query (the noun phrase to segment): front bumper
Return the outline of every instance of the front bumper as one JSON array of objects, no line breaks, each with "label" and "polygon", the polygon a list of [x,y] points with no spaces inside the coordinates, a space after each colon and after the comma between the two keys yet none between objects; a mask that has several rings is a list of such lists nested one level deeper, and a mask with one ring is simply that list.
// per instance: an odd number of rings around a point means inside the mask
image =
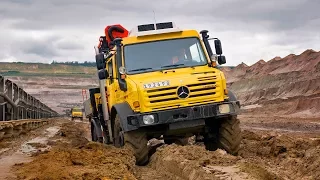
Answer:
[{"label": "front bumper", "polygon": [[80,115],[72,115],[72,117],[79,117],[79,118],[84,116]]},{"label": "front bumper", "polygon": [[[232,102],[227,102],[208,104],[196,106],[179,108],[170,110],[159,111],[148,113],[140,113],[128,116],[127,119],[127,123],[132,126],[136,127],[155,126],[153,125],[170,124],[185,121],[190,121],[215,117],[216,118],[228,116],[232,115],[236,115],[239,111],[240,105],[239,101],[234,101]],[[143,121],[143,116],[147,115],[153,115],[154,117],[153,123],[147,124]],[[221,104],[230,108],[219,109],[219,106],[222,107]],[[221,113],[222,110],[225,113]]]}]

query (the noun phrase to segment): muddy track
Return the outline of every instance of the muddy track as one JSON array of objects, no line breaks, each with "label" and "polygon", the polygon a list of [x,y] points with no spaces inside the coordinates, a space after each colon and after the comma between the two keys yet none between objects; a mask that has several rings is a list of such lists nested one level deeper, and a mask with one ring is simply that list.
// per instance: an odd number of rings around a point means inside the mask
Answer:
[{"label": "muddy track", "polygon": [[[21,144],[20,152],[27,143],[30,151],[21,152],[24,158],[28,157],[28,161],[19,161],[20,155],[14,165],[11,162],[11,168],[10,175],[18,179],[131,179],[152,180],[157,179],[161,180],[206,179],[303,179],[320,179],[320,133],[306,134],[291,132],[287,132],[251,130],[249,126],[242,131],[243,139],[239,156],[231,156],[222,150],[212,151],[206,151],[202,143],[195,144],[190,141],[189,145],[184,146],[174,145],[164,145],[161,141],[155,140],[151,143],[153,147],[159,146],[151,157],[148,166],[135,166],[135,162],[133,154],[130,150],[123,148],[119,149],[111,146],[90,142],[89,129],[89,124],[86,122],[73,122],[66,120],[59,120],[56,124],[51,127],[43,127],[42,131],[36,132],[36,137]],[[0,157],[5,158],[17,156],[17,152],[10,155]],[[246,118],[242,121],[246,122]]]}]

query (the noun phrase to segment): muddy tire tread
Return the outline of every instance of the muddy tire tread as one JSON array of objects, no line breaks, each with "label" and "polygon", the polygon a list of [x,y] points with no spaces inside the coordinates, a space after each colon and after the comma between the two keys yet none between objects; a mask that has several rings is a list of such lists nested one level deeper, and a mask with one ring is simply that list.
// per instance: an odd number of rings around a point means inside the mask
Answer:
[{"label": "muddy tire tread", "polygon": [[149,158],[148,153],[149,155],[149,150],[147,146],[148,141],[144,132],[136,131],[132,131],[134,132],[129,132],[125,133],[124,137],[125,141],[125,145],[129,146],[132,148],[133,148],[136,159],[136,164],[139,165],[144,165],[148,162]]},{"label": "muddy tire tread", "polygon": [[[137,130],[133,131],[131,131],[124,133],[124,146],[126,146],[133,149],[134,155],[136,159],[136,164],[139,165],[144,165],[148,162],[149,158],[148,153],[149,155],[149,150],[147,146],[148,141],[147,138],[146,134],[144,132]],[[120,120],[118,115],[116,115],[115,118],[114,128],[119,128],[120,126]],[[114,136],[116,137],[117,135],[115,134]]]},{"label": "muddy tire tread", "polygon": [[240,144],[242,139],[240,125],[239,119],[236,117],[232,117],[223,121],[222,122],[219,132],[218,147],[219,148],[226,150],[229,154],[236,155],[237,155],[240,148]]}]

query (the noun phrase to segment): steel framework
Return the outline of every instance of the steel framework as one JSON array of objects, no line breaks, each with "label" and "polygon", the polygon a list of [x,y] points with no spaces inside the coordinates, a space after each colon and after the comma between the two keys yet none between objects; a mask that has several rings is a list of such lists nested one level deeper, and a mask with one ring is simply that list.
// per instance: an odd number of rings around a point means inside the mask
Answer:
[{"label": "steel framework", "polygon": [[0,121],[18,120],[23,119],[37,119],[55,117],[59,115],[59,114],[41,102],[37,99],[26,92],[21,88],[17,85],[8,79],[0,75]]}]

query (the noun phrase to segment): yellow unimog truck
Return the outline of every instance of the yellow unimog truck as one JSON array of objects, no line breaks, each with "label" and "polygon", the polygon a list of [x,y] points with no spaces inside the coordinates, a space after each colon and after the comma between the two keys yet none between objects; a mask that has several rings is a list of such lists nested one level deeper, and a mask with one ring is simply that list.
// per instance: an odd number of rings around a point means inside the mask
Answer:
[{"label": "yellow unimog truck", "polygon": [[71,107],[71,119],[73,120],[77,118],[80,118],[78,119],[83,120],[83,113],[81,108],[77,107],[73,107],[72,109]]},{"label": "yellow unimog truck", "polygon": [[[129,32],[120,25],[106,26],[105,31],[105,36],[100,36],[99,45],[95,48],[99,82],[99,87],[90,89],[90,99],[85,103],[90,103],[90,114],[92,140],[120,147],[128,145],[134,150],[137,165],[145,165],[149,160],[147,143],[150,139],[163,137],[165,143],[178,143],[184,145],[187,138],[195,135],[199,141],[203,141],[207,150],[213,151],[219,148],[224,149],[229,153],[234,155],[238,153],[241,137],[239,123],[237,116],[240,106],[239,102],[231,91],[227,89],[225,76],[218,66],[227,62],[222,53],[222,48],[220,40],[216,38],[209,38],[208,31],[204,30],[199,33],[195,30],[184,30],[177,27],[171,22],[139,25]],[[214,54],[208,42],[213,39],[216,53]]]}]

